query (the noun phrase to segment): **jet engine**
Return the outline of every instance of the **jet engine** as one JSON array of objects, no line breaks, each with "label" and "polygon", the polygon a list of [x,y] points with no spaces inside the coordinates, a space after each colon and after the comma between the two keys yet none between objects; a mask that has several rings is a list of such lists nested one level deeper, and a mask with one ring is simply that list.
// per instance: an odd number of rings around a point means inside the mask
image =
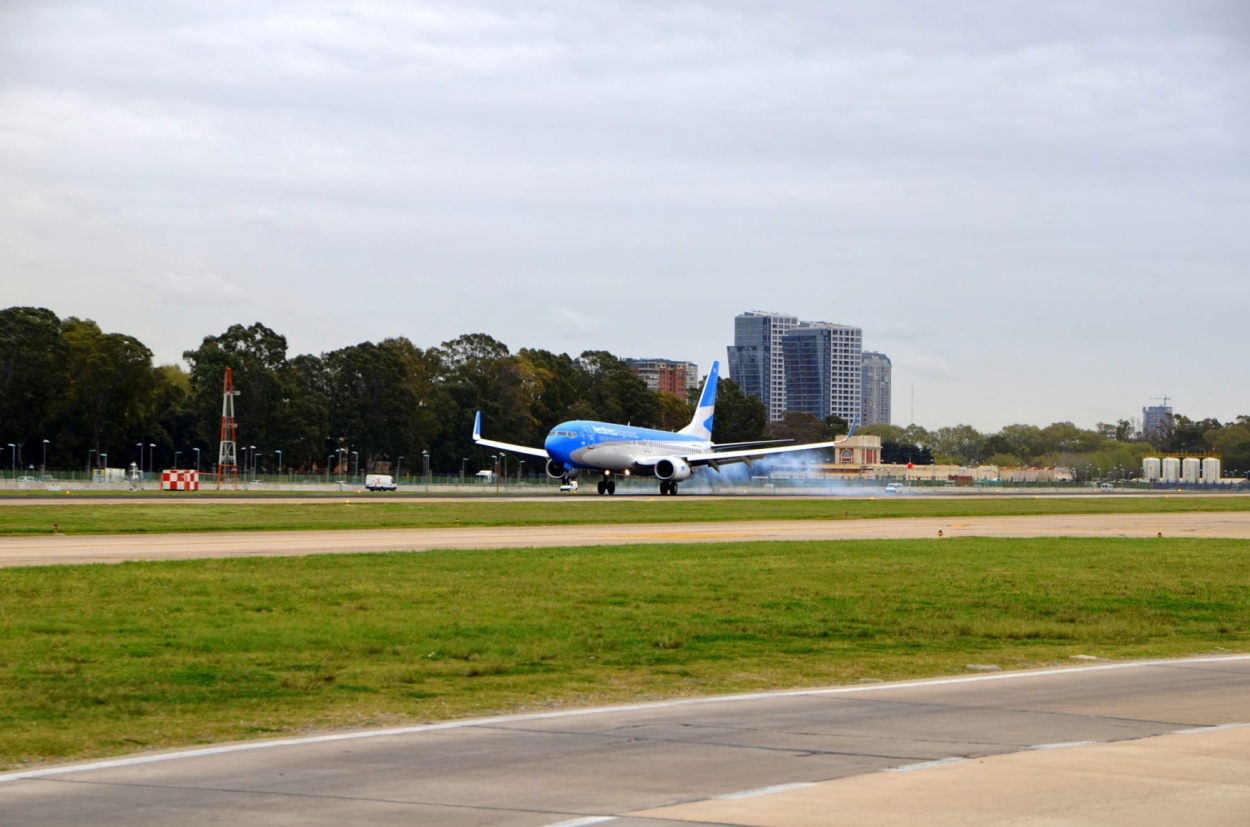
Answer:
[{"label": "jet engine", "polygon": [[667,482],[678,482],[690,479],[692,472],[686,460],[676,457],[666,457],[657,461],[654,466],[654,473],[659,480]]},{"label": "jet engine", "polygon": [[576,470],[572,471],[566,470],[563,465],[549,459],[545,467],[546,473],[550,477],[556,479],[575,479],[578,475]]}]

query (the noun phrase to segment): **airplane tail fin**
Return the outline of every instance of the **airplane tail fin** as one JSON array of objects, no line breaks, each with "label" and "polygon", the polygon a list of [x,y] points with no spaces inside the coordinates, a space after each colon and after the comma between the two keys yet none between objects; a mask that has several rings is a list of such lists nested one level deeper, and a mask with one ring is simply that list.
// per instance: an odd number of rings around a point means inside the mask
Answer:
[{"label": "airplane tail fin", "polygon": [[703,389],[694,415],[690,424],[683,428],[678,433],[699,438],[710,441],[712,432],[718,382],[719,362],[714,360]]}]

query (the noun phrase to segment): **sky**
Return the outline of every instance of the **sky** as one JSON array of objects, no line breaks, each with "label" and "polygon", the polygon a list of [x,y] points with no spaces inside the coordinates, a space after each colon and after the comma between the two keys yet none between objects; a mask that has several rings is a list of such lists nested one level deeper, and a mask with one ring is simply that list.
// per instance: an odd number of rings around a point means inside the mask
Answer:
[{"label": "sky", "polygon": [[1166,394],[1177,413],[1226,421],[1250,412],[1246,340],[1250,290],[1250,5],[1241,0],[741,2],[551,0],[456,2],[312,2],[9,0],[0,5],[0,306],[37,305],[139,338],[165,364],[234,324],[262,323],[287,337],[291,357],[404,335],[423,348],[482,331],[510,346],[696,361],[705,373],[732,342],[734,315],[757,309],[862,327],[864,347],[892,358],[894,424],[1001,426],[1129,420]]}]

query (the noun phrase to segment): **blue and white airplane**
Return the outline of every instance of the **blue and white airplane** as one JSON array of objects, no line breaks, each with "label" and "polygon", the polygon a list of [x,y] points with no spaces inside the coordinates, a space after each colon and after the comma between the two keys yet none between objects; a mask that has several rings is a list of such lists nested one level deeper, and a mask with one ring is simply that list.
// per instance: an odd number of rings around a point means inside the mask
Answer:
[{"label": "blue and white airplane", "polygon": [[474,442],[482,446],[546,459],[545,471],[550,477],[573,481],[584,471],[599,473],[598,494],[615,494],[615,476],[652,476],[658,479],[661,495],[676,495],[678,483],[690,478],[697,467],[709,466],[718,472],[720,465],[751,460],[774,454],[828,448],[840,444],[854,432],[854,422],[844,440],[794,445],[775,446],[788,440],[719,444],[712,443],[711,437],[720,363],[714,362],[701,394],[698,406],[690,424],[676,432],[594,421],[575,420],[558,424],[549,433],[542,449],[485,439],[481,435],[481,412],[477,411],[473,433]]}]

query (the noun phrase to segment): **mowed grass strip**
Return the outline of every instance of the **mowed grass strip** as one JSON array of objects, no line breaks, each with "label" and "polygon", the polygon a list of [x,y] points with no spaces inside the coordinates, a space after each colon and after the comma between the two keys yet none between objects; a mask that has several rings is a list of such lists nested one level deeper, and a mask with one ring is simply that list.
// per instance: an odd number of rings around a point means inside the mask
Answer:
[{"label": "mowed grass strip", "polygon": [[1006,669],[1066,661],[1072,654],[1124,659],[1250,649],[1250,542],[1233,540],[1139,539],[949,540],[644,546],[194,561],[1,570],[0,586],[0,765],[8,769],[39,762],[264,736],[625,701],[963,673],[969,664],[994,664]]},{"label": "mowed grass strip", "polygon": [[64,534],[170,533],[239,530],[285,530],[557,525],[793,519],[797,520],[896,517],[958,517],[1106,513],[1224,512],[1250,510],[1250,496],[1161,496],[1135,497],[1035,497],[1023,496],[944,498],[928,497],[810,497],[798,498],[566,497],[544,502],[471,499],[419,502],[371,497],[350,497],[277,503],[225,503],[190,499],[158,501],[114,501],[105,503],[11,504],[0,507],[0,536],[48,534],[55,529]]}]

